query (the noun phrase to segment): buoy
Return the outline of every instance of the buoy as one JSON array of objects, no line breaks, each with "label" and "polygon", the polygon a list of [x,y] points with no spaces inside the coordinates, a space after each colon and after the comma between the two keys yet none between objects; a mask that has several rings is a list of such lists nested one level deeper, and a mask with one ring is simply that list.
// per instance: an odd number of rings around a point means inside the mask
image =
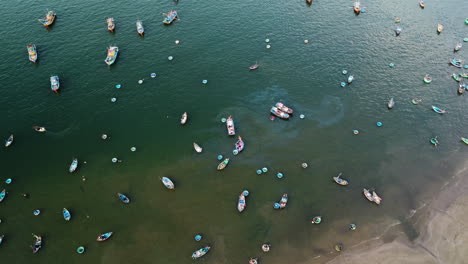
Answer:
[{"label": "buoy", "polygon": [[381,127],[383,125],[382,122],[380,122],[380,121],[375,124],[379,127]]},{"label": "buoy", "polygon": [[365,9],[361,9],[361,13],[365,13],[366,12]]},{"label": "buoy", "polygon": [[234,155],[236,155],[240,152],[236,149],[234,149],[233,152]]},{"label": "buoy", "polygon": [[468,42],[468,38],[464,38],[463,40],[464,42]]},{"label": "buoy", "polygon": [[346,85],[346,83],[345,82],[341,82],[340,86],[341,84],[341,87],[345,87]]},{"label": "buoy", "polygon": [[40,215],[40,213],[41,213],[39,209],[37,209],[32,213],[36,216]]},{"label": "buoy", "polygon": [[343,70],[342,73],[344,75],[346,75],[348,73],[347,70]]},{"label": "buoy", "polygon": [[262,172],[266,173],[268,170],[265,166],[263,169],[262,167]]},{"label": "buoy", "polygon": [[136,151],[136,147],[131,147],[131,151],[134,152]]},{"label": "buoy", "polygon": [[359,131],[357,130],[353,130],[353,134],[356,135],[360,134],[359,133]]},{"label": "buoy", "polygon": [[389,66],[389,67],[393,67],[392,68],[396,65],[394,63],[390,63]]},{"label": "buoy", "polygon": [[197,241],[200,241],[202,238],[202,236],[198,234],[193,238]]},{"label": "buoy", "polygon": [[152,78],[154,78],[158,75],[155,73],[151,73],[150,76]]},{"label": "buoy", "polygon": [[266,45],[266,48],[269,49],[272,47],[270,45]]},{"label": "buoy", "polygon": [[353,231],[357,229],[355,228],[357,228],[355,224],[351,223],[349,226],[349,229]]},{"label": "buoy", "polygon": [[263,244],[262,247],[262,251],[265,252],[269,252],[270,250],[270,245],[268,244]]},{"label": "buoy", "polygon": [[105,140],[108,138],[107,134],[102,134],[101,137],[104,141]]},{"label": "buoy", "polygon": [[222,155],[218,155],[217,159],[220,160],[224,159],[223,158],[223,156]]},{"label": "buoy", "polygon": [[179,44],[181,42],[179,40],[175,40],[175,44]]},{"label": "buoy", "polygon": [[338,252],[342,251],[343,247],[343,245],[339,243],[340,244],[336,244],[335,246],[335,250]]},{"label": "buoy", "polygon": [[12,181],[11,177],[10,179],[9,177],[5,182],[6,184],[10,184]]},{"label": "buoy", "polygon": [[310,42],[308,40],[304,40],[304,43],[307,44]]},{"label": "buoy", "polygon": [[79,246],[81,247],[78,247],[76,251],[77,251],[78,254],[83,254],[85,252],[85,248],[83,246]]},{"label": "buoy", "polygon": [[221,121],[223,123],[224,123],[228,120],[226,118],[222,118]]},{"label": "buoy", "polygon": [[396,18],[395,21],[396,23],[400,23],[401,21],[401,19],[400,18]]},{"label": "buoy", "polygon": [[302,114],[298,117],[300,117],[300,119],[304,119],[306,117]]},{"label": "buoy", "polygon": [[143,83],[143,79],[142,79],[138,81],[138,84],[142,84]]},{"label": "buoy", "polygon": [[308,164],[306,163],[302,163],[301,167],[302,165],[302,169],[303,167],[304,169],[308,167]]},{"label": "buoy", "polygon": [[112,157],[112,162],[115,163],[119,160],[118,159],[114,157],[113,159]]},{"label": "buoy", "polygon": [[463,68],[465,69],[468,69],[468,63],[466,66],[465,64]]},{"label": "buoy", "polygon": [[112,99],[111,97],[111,102],[116,102],[117,100],[117,98],[113,97]]},{"label": "buoy", "polygon": [[258,175],[262,174],[262,169],[261,171],[260,169],[256,171]]},{"label": "buoy", "polygon": [[249,195],[249,191],[248,190],[244,190],[243,192],[244,196],[248,196]]},{"label": "buoy", "polygon": [[207,84],[209,82],[207,80],[203,80],[202,83],[203,84]]},{"label": "buoy", "polygon": [[268,43],[270,42],[270,39],[265,39],[265,42]]},{"label": "buoy", "polygon": [[277,173],[277,178],[281,179],[282,177],[283,179],[283,174],[280,172]]},{"label": "buoy", "polygon": [[312,223],[315,224],[320,224],[321,222],[321,216],[317,216],[313,218]]},{"label": "buoy", "polygon": [[168,60],[171,61],[173,60],[173,56],[168,56]]},{"label": "buoy", "polygon": [[274,205],[274,209],[279,209],[280,208],[280,204],[279,203],[275,203]]},{"label": "buoy", "polygon": [[121,84],[117,84],[115,87],[118,89],[122,88],[121,87]]}]

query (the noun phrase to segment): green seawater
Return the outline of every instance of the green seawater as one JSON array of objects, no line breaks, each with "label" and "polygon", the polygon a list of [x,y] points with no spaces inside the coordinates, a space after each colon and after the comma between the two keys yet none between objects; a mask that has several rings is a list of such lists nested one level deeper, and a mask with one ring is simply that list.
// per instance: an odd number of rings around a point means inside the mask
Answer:
[{"label": "green seawater", "polygon": [[[6,188],[9,194],[0,205],[0,234],[6,234],[0,252],[1,263],[190,263],[192,252],[206,245],[213,247],[198,263],[248,263],[249,257],[260,257],[262,263],[322,263],[334,256],[333,246],[340,241],[347,248],[382,234],[397,222],[395,232],[406,232],[411,239],[417,236],[405,219],[431,196],[430,191],[448,181],[468,152],[458,138],[468,135],[466,108],[468,97],[457,95],[457,84],[449,75],[462,71],[447,64],[451,58],[468,59],[468,46],[453,54],[455,44],[468,36],[468,27],[464,23],[468,8],[464,0],[426,1],[426,9],[421,9],[416,1],[361,1],[365,12],[356,17],[352,9],[353,1],[314,1],[310,7],[303,1],[130,1],[48,1],[3,1],[0,13],[4,23],[0,30],[0,136],[6,139],[12,132],[15,137],[14,145],[0,150],[0,189]],[[219,120],[231,114],[238,133],[245,139],[246,149],[235,157],[232,152],[236,138],[228,136],[225,125]],[[291,120],[269,120],[269,108],[279,100],[296,110]],[[363,187],[376,189],[383,199],[381,206],[371,205],[362,195]],[[116,63],[109,68],[104,62],[108,45],[116,45],[121,49]],[[58,12],[56,22],[47,31],[38,21],[48,9]],[[162,25],[162,13],[177,9],[180,19],[169,26]],[[31,254],[32,233],[44,236],[43,248],[35,255]],[[246,211],[237,213],[237,197],[245,189],[249,190]],[[39,57],[36,65],[28,61],[26,47],[29,42],[37,46]],[[288,207],[280,211],[272,208],[284,192],[289,194]],[[61,90],[57,96],[50,89],[50,75],[60,76]],[[232,158],[227,168],[220,172],[216,170],[218,154]],[[347,188],[337,185],[331,179],[341,171],[350,184]],[[159,179],[169,176],[177,186],[175,191],[166,190]],[[115,17],[116,33],[108,33],[105,21],[108,16]],[[356,79],[343,89],[339,84],[348,77],[340,72],[345,69]],[[81,161],[76,173],[68,174],[68,167],[75,156]],[[107,242],[95,242],[97,235],[110,231],[115,233]],[[116,192],[126,193],[132,202],[126,206],[117,199]],[[138,37],[135,24],[137,20],[143,21],[146,36]],[[61,213],[64,206],[73,214],[70,222],[64,221]],[[439,115],[431,110],[431,104],[447,109],[447,114]],[[180,115],[187,111],[190,119],[185,126],[180,126]],[[31,130],[34,125],[45,126],[49,131],[42,134]],[[267,254],[261,252],[261,244],[272,243],[272,250]],[[323,216],[321,225],[311,225],[310,220],[317,215]],[[389,111],[385,105],[392,96],[397,104]],[[428,141],[437,135],[441,145],[435,148]],[[205,149],[200,155],[193,150],[193,141]],[[430,85],[422,83],[426,73],[434,78]],[[259,70],[249,72],[248,67],[256,62],[260,64]],[[75,252],[80,245],[87,247],[84,255]],[[410,101],[416,97],[423,99],[419,105],[412,105]],[[268,167],[268,173],[257,175],[255,170]],[[395,37],[394,28],[402,26],[401,36]],[[445,27],[441,34],[435,33],[439,22]],[[359,228],[352,232],[346,228],[352,222]],[[197,234],[204,235],[200,243],[192,238]],[[111,136],[105,142],[100,137],[104,132]],[[111,163],[113,156],[122,159],[121,163]],[[32,216],[35,209],[42,210],[41,216]],[[3,183],[8,177],[14,180],[9,186]],[[282,180],[276,178],[277,171],[285,174]],[[303,161],[310,165],[307,169],[300,168]],[[149,78],[152,72],[158,73],[157,79]],[[272,49],[265,48],[268,37]],[[384,124],[379,128],[375,125],[378,120]]]}]

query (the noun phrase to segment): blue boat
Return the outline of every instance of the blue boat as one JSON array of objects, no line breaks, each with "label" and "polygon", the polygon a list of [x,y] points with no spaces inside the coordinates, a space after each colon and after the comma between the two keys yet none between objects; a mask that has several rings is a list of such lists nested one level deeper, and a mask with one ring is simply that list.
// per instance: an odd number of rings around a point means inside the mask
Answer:
[{"label": "blue boat", "polygon": [[436,113],[443,114],[447,112],[447,111],[438,107],[434,106],[432,106],[432,108]]},{"label": "blue boat", "polygon": [[192,254],[192,258],[195,259],[199,258],[205,255],[210,249],[210,248],[211,247],[207,246],[205,247],[204,247],[196,251]]},{"label": "blue boat", "polygon": [[168,25],[172,23],[175,19],[177,19],[178,16],[177,11],[171,11],[167,14],[163,14],[165,17],[163,21],[164,24]]},{"label": "blue boat", "polygon": [[77,168],[78,164],[78,160],[75,158],[74,158],[69,168],[69,172],[71,173],[75,171]]},{"label": "blue boat", "polygon": [[69,211],[65,208],[63,208],[63,216],[66,221],[69,221],[71,219],[71,215]]},{"label": "blue boat", "polygon": [[109,233],[105,233],[98,236],[97,241],[101,242],[106,240],[110,238],[112,236],[113,232],[107,232]]},{"label": "blue boat", "polygon": [[117,194],[119,198],[123,203],[128,204],[130,201],[128,197],[121,193],[117,193]]},{"label": "blue boat", "polygon": [[56,93],[58,93],[58,91],[60,87],[59,77],[57,76],[51,76],[50,79],[51,86],[51,90]]},{"label": "blue boat", "polygon": [[6,196],[6,191],[4,188],[1,193],[0,191],[0,201],[1,203]]}]

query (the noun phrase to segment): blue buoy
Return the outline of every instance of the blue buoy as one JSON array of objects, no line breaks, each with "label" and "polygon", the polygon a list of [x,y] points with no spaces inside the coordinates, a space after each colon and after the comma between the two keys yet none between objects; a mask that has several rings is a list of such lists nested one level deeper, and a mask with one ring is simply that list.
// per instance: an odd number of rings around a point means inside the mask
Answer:
[{"label": "blue buoy", "polygon": [[154,78],[158,75],[155,73],[151,73],[150,76],[152,78]]},{"label": "blue buoy", "polygon": [[341,82],[340,86],[341,84],[341,87],[345,87],[346,85],[346,83],[345,82]]},{"label": "blue buoy", "polygon": [[348,73],[347,70],[343,70],[342,73],[344,75],[346,75]]},{"label": "blue buoy", "polygon": [[244,196],[248,196],[249,195],[249,191],[248,190],[244,190],[243,192]]},{"label": "blue buoy", "polygon": [[234,149],[233,152],[234,155],[236,155],[240,152],[236,149]]},{"label": "blue buoy", "polygon": [[257,170],[257,174],[259,175],[262,174],[262,170],[258,169],[260,170]]},{"label": "blue buoy", "polygon": [[279,203],[275,203],[274,205],[274,209],[279,209],[280,208],[280,204]]},{"label": "blue buoy", "polygon": [[79,247],[78,247],[76,251],[77,251],[78,254],[83,254],[85,250],[86,249],[82,246],[81,246]]},{"label": "blue buoy", "polygon": [[200,241],[202,238],[202,236],[198,234],[195,236],[195,240],[198,241]]},{"label": "blue buoy", "polygon": [[353,130],[353,134],[358,135],[359,133],[359,131],[357,130]]},{"label": "blue buoy", "polygon": [[464,65],[464,69],[468,69],[468,65]]},{"label": "blue buoy", "polygon": [[10,179],[9,177],[5,182],[6,184],[10,184],[12,181],[11,177]]},{"label": "blue buoy", "polygon": [[279,172],[277,174],[277,178],[281,179],[282,177],[283,179],[283,174]]},{"label": "blue buoy", "polygon": [[365,9],[361,9],[361,13],[365,13],[366,12]]},{"label": "blue buoy", "polygon": [[203,80],[202,82],[203,84],[207,84],[208,81],[207,80]]},{"label": "blue buoy", "polygon": [[40,215],[40,213],[41,213],[39,209],[37,209],[32,213],[36,216]]},{"label": "blue buoy", "polygon": [[390,63],[389,66],[389,67],[393,67],[392,68],[396,65],[394,63]]},{"label": "blue buoy", "polygon": [[115,98],[111,98],[111,102],[116,102],[117,100],[117,98],[113,97]]},{"label": "blue buoy", "polygon": [[117,84],[115,87],[118,89],[122,88],[121,87],[121,84]]},{"label": "blue buoy", "polygon": [[304,113],[303,115],[302,113],[299,117],[301,118],[299,119],[304,119],[305,117]]},{"label": "blue buoy", "polygon": [[375,124],[379,127],[381,127],[383,125],[382,122],[380,122],[380,121]]},{"label": "blue buoy", "polygon": [[136,147],[131,147],[131,151],[134,152],[136,151]]},{"label": "blue buoy", "polygon": [[269,170],[265,167],[261,169],[263,170],[262,171],[265,173]]},{"label": "blue buoy", "polygon": [[222,155],[218,155],[217,158],[218,160],[222,160],[223,158],[223,156]]}]

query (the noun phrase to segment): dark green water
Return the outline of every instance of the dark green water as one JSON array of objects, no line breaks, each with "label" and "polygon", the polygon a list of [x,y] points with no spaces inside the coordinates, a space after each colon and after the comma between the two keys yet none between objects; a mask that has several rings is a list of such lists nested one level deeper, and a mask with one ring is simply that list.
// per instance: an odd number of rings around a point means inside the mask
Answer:
[{"label": "dark green water", "polygon": [[[250,256],[260,256],[263,263],[320,263],[333,256],[332,249],[335,242],[343,242],[347,247],[383,233],[390,224],[400,221],[424,202],[419,198],[449,177],[457,168],[457,161],[467,158],[467,150],[459,141],[460,136],[468,136],[465,112],[468,97],[456,95],[457,85],[449,75],[460,70],[447,65],[456,43],[468,36],[468,26],[463,24],[468,8],[463,0],[426,1],[426,9],[420,9],[416,1],[362,1],[366,14],[353,15],[352,1],[315,1],[310,7],[303,1],[181,1],[178,5],[171,1],[113,1],[111,7],[102,2],[88,0],[70,3],[61,1],[12,1],[3,3],[0,13],[9,26],[0,27],[0,112],[1,134],[5,139],[13,132],[16,140],[11,147],[0,151],[2,189],[6,188],[10,195],[0,204],[0,234],[6,235],[0,251],[3,263],[189,263],[191,252],[209,243],[213,248],[199,263],[247,263]],[[301,121],[296,114],[290,121],[269,120],[268,110],[276,101],[282,101],[307,117]],[[231,153],[236,139],[227,137],[225,126],[218,120],[233,115],[238,133],[245,139],[246,149],[235,158]],[[375,187],[384,200],[380,208],[369,204],[361,195],[362,187]],[[37,22],[48,8],[57,12],[57,20],[49,31]],[[116,63],[109,68],[104,63],[108,45],[119,45],[120,53]],[[177,9],[181,20],[168,27],[162,24],[162,12]],[[246,210],[240,215],[236,209],[237,197],[244,188],[250,191]],[[31,233],[43,235],[45,245],[38,254],[32,255],[29,246],[33,241]],[[27,43],[37,44],[39,56],[37,65],[27,61]],[[290,202],[285,210],[276,211],[271,208],[284,192],[289,193]],[[58,96],[50,91],[49,76],[59,74],[62,90]],[[232,158],[225,172],[216,171],[218,153]],[[343,68],[355,76],[355,81],[346,88],[340,88]],[[351,183],[348,187],[337,186],[330,179],[341,171]],[[163,176],[171,177],[176,185],[176,192],[166,190],[158,179]],[[114,230],[114,236],[105,243],[94,242],[97,234]],[[106,31],[106,16],[113,16],[117,24],[115,35]],[[81,164],[76,174],[68,174],[68,167],[73,157],[80,158]],[[127,193],[133,202],[126,206],[116,199],[116,192]],[[142,39],[137,35],[135,21],[143,20],[146,35]],[[269,254],[261,254],[260,245],[268,240],[274,248]],[[401,17],[401,37],[394,37],[395,17]],[[64,206],[71,211],[73,219],[66,223],[60,214]],[[450,112],[441,116],[429,109],[433,103]],[[325,222],[318,226],[310,225],[310,219],[320,214]],[[179,125],[180,114],[189,112],[189,123],[184,126]],[[33,132],[32,125],[46,126],[49,131],[44,134]],[[436,150],[428,141],[437,134],[441,144]],[[197,155],[191,146],[196,140],[205,150]],[[396,107],[390,111],[385,108],[390,97],[395,97]],[[466,43],[456,58],[468,58],[468,47]],[[87,247],[86,255],[77,255],[75,251],[80,244]],[[356,232],[347,232],[347,225],[352,222],[359,224]],[[433,81],[429,86],[421,81],[425,74],[431,74]],[[257,71],[249,72],[247,67],[257,62],[261,65]],[[435,34],[438,22],[446,26],[441,35]],[[415,96],[424,101],[416,107],[409,102]],[[265,166],[271,170],[259,176],[254,171]],[[194,242],[193,235],[203,233],[203,242]],[[35,218],[31,212],[39,207],[43,213]],[[107,142],[100,139],[102,132],[112,136]],[[124,162],[113,165],[111,157],[119,157]],[[270,38],[271,49],[265,49],[265,38]],[[275,175],[279,170],[286,176],[279,181]],[[310,163],[306,171],[299,166],[304,161]],[[3,183],[7,177],[15,181],[8,186]],[[358,137],[352,134],[353,128],[362,131]],[[155,80],[148,77],[151,72],[159,73]],[[385,123],[380,129],[374,125],[377,121]],[[31,194],[28,200],[20,196],[25,192]],[[210,82],[205,86],[200,83],[204,78]]]}]

